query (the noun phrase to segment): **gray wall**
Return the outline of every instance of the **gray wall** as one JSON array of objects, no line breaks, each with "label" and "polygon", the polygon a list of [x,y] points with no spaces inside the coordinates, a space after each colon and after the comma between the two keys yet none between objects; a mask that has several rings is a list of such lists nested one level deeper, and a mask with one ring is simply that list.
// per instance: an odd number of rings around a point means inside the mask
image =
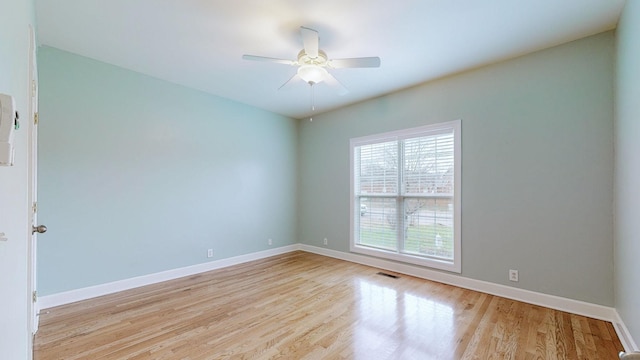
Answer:
[{"label": "gray wall", "polygon": [[[50,228],[40,243],[38,270],[39,291],[43,295],[51,294],[268,249],[267,239],[272,238],[275,247],[296,243],[296,175],[297,121],[52,48],[39,48],[40,94],[39,200],[40,220]],[[214,248],[214,259],[206,258],[208,248]]]},{"label": "gray wall", "polygon": [[640,262],[638,258],[640,254],[640,1],[628,1],[617,30],[617,45],[616,122],[616,147],[615,214],[615,265],[615,306],[636,342],[640,337]]},{"label": "gray wall", "polygon": [[[462,118],[462,276],[608,306],[613,306],[613,96],[614,36],[609,32],[519,58],[447,78],[318,116],[312,122],[302,121],[299,133],[299,233],[301,242],[321,247],[323,238],[329,238],[329,248],[345,252],[349,250],[349,138]],[[519,269],[520,283],[508,282],[508,269]]]}]

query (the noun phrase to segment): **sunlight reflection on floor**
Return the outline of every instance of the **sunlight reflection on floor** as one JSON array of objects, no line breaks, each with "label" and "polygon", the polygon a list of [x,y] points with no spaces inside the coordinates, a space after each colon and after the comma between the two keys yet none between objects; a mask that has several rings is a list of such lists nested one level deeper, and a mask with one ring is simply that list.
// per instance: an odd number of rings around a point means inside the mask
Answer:
[{"label": "sunlight reflection on floor", "polygon": [[356,280],[356,286],[360,297],[359,318],[354,326],[354,354],[356,359],[368,360],[375,359],[433,359],[444,360],[443,355],[455,340],[454,317],[454,310],[449,306],[409,291],[400,291],[384,286],[384,282],[375,282],[362,278]]}]

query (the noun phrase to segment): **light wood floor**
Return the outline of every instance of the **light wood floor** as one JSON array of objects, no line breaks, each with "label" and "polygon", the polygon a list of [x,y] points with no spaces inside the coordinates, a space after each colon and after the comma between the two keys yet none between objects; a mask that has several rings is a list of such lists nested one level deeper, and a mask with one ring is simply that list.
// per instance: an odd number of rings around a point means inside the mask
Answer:
[{"label": "light wood floor", "polygon": [[294,252],[270,258],[42,311],[40,329],[36,337],[35,360],[112,359],[406,359],[615,359],[622,346],[610,323],[403,275],[396,279],[376,274],[378,269],[303,252]]}]

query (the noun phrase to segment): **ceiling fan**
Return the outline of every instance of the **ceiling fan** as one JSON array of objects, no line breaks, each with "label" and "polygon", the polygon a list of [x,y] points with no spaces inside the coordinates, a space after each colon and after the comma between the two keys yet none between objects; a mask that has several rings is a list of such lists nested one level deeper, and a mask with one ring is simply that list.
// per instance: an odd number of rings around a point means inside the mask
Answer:
[{"label": "ceiling fan", "polygon": [[251,55],[243,55],[242,59],[246,60],[270,62],[289,65],[298,67],[297,73],[281,86],[279,90],[296,81],[301,80],[312,86],[321,82],[324,82],[329,85],[338,89],[340,95],[345,95],[348,91],[336,78],[327,71],[327,69],[350,68],[370,68],[379,67],[381,62],[379,57],[370,57],[335,59],[329,59],[326,53],[319,48],[319,36],[317,31],[306,27],[300,27],[304,48],[298,53],[297,60],[290,60]]}]

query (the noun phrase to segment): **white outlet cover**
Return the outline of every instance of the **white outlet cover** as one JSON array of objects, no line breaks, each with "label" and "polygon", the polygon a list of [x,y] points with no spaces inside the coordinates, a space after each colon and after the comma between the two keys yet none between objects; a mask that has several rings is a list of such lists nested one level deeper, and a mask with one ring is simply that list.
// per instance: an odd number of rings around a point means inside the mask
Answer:
[{"label": "white outlet cover", "polygon": [[519,281],[518,278],[519,278],[518,274],[518,270],[509,270],[509,280],[514,282],[518,282]]}]

